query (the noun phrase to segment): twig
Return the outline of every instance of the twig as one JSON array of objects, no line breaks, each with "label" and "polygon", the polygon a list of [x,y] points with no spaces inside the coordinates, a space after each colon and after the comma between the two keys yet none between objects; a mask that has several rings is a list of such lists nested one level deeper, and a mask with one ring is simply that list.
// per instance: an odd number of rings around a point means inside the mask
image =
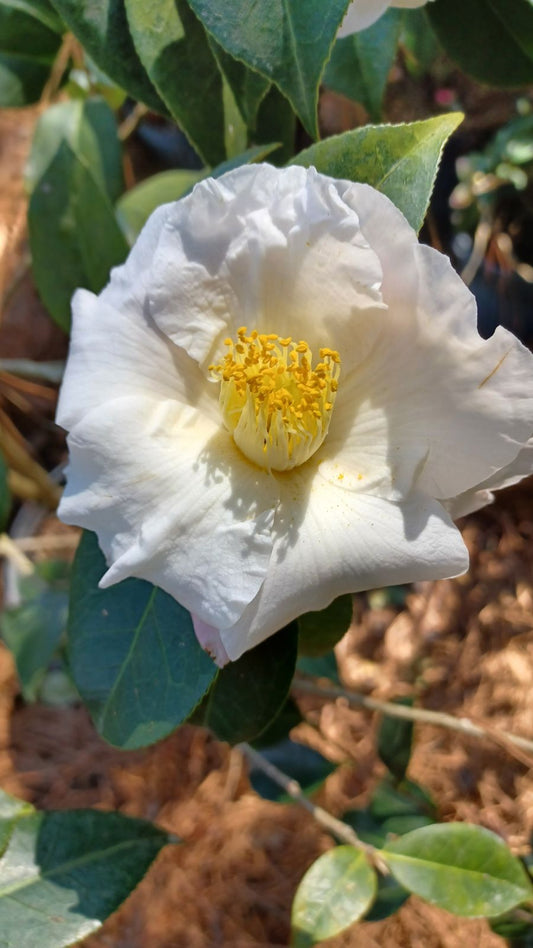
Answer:
[{"label": "twig", "polygon": [[26,478],[35,482],[39,490],[39,497],[43,503],[53,510],[57,507],[61,494],[60,488],[52,482],[44,469],[30,455],[25,445],[18,442],[8,430],[2,419],[0,421],[0,447],[9,465]]},{"label": "twig", "polygon": [[123,121],[120,125],[118,131],[119,141],[124,142],[136,129],[141,120],[142,120],[149,110],[143,103],[137,103],[134,107],[131,112]]},{"label": "twig", "polygon": [[364,852],[379,871],[385,874],[388,873],[388,869],[375,847],[363,842],[352,827],[337,818],[307,798],[298,782],[286,774],[246,743],[236,745],[252,766],[262,770],[264,774],[280,787],[297,803],[309,812],[318,823],[339,841],[352,846]]},{"label": "twig", "polygon": [[[488,738],[506,746],[512,745],[533,754],[533,741],[502,730],[478,725],[466,717],[459,718],[449,714],[420,708],[415,708],[391,702],[381,701],[356,692],[334,686],[323,687],[297,676],[293,683],[293,691],[300,694],[306,694],[333,700],[343,698],[351,705],[382,713],[388,716],[433,725],[460,732],[469,736]],[[531,766],[532,760],[526,761]]]},{"label": "twig", "polygon": [[0,535],[0,556],[5,556],[15,567],[19,573],[26,576],[30,575],[34,572],[35,568],[31,560],[22,552],[8,535],[4,533]]},{"label": "twig", "polygon": [[470,285],[483,261],[490,239],[492,232],[492,221],[490,215],[484,214],[481,218],[476,229],[471,254],[460,275],[468,287]]}]

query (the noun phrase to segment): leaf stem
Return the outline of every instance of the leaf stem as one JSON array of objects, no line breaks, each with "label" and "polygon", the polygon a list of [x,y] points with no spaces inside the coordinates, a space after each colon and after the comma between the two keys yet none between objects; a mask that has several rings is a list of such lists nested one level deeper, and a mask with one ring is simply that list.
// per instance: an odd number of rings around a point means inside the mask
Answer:
[{"label": "leaf stem", "polygon": [[365,853],[375,867],[385,874],[389,871],[385,864],[381,859],[376,848],[363,842],[352,827],[332,815],[321,807],[315,804],[304,794],[300,785],[296,780],[290,777],[269,761],[247,743],[242,743],[236,746],[252,766],[261,770],[264,774],[285,791],[288,796],[311,814],[316,822],[342,843],[350,845]]},{"label": "leaf stem", "polygon": [[352,706],[361,707],[393,717],[437,726],[456,731],[472,737],[491,739],[515,754],[526,766],[531,766],[532,761],[524,754],[517,754],[515,748],[525,751],[529,754],[533,754],[533,741],[500,729],[479,725],[464,717],[459,718],[449,714],[375,699],[366,695],[332,685],[324,687],[297,675],[293,683],[292,690],[297,694],[304,694],[334,700],[342,697]]}]

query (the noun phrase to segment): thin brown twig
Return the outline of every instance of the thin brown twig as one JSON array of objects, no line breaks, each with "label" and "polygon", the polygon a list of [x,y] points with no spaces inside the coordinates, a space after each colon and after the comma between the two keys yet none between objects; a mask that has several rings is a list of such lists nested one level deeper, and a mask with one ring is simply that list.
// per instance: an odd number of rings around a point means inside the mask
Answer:
[{"label": "thin brown twig", "polygon": [[350,845],[365,853],[374,866],[385,875],[389,872],[385,863],[380,857],[377,849],[361,840],[353,828],[314,803],[305,796],[299,783],[294,779],[290,777],[269,761],[247,743],[241,743],[238,748],[251,765],[258,768],[270,779],[283,789],[288,796],[312,815],[316,822],[342,843]]},{"label": "thin brown twig", "polygon": [[[533,741],[503,730],[479,725],[465,717],[458,718],[450,714],[378,700],[363,694],[332,685],[325,687],[317,684],[310,680],[297,676],[293,683],[293,691],[297,694],[305,694],[332,700],[343,698],[352,706],[361,707],[393,717],[437,726],[456,731],[472,737],[492,739],[513,753],[516,747],[533,755]],[[533,760],[520,754],[520,759],[529,766],[533,766]]]}]

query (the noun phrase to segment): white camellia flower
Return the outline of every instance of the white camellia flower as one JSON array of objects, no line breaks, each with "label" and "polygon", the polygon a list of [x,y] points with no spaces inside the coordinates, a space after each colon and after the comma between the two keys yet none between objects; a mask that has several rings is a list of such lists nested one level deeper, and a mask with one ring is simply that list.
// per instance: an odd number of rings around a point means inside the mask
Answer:
[{"label": "white camellia flower", "polygon": [[116,269],[100,297],[81,289],[74,295],[72,343],[57,418],[70,431],[68,483],[59,511],[64,521],[95,530],[110,567],[100,583],[104,588],[133,575],[159,585],[193,613],[198,638],[220,663],[235,658],[304,612],[321,609],[340,594],[386,585],[456,575],[468,569],[467,552],[452,518],[489,501],[490,490],[530,472],[533,423],[533,356],[502,327],[486,342],[477,334],[475,301],[445,257],[421,244],[402,215],[387,198],[368,186],[324,177],[313,169],[249,165],[198,184],[190,196],[153,213],[124,265]]},{"label": "white camellia flower", "polygon": [[359,32],[369,27],[379,19],[389,7],[411,9],[423,6],[429,0],[353,0],[348,9],[337,35],[340,38]]}]

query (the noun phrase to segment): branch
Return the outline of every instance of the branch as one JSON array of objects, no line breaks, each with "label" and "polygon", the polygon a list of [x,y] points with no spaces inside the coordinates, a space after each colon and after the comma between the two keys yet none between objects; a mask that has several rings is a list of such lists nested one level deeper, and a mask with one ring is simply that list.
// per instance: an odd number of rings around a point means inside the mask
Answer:
[{"label": "branch", "polygon": [[[365,708],[392,717],[433,725],[462,733],[477,738],[488,738],[508,748],[518,748],[525,751],[529,754],[533,754],[533,741],[496,728],[485,727],[475,724],[469,718],[459,718],[449,714],[420,708],[415,708],[391,702],[381,701],[362,694],[334,686],[323,687],[303,678],[297,677],[293,683],[292,690],[298,694],[305,694],[335,700],[342,697],[352,706]],[[519,759],[528,766],[533,762],[524,755],[520,754]]]},{"label": "branch", "polygon": [[364,852],[375,867],[384,874],[388,874],[388,869],[385,864],[380,858],[376,848],[363,842],[352,827],[315,804],[305,796],[299,783],[286,774],[246,743],[238,744],[238,748],[252,766],[262,770],[264,774],[280,787],[297,803],[311,814],[316,822],[342,843],[350,845]]}]

